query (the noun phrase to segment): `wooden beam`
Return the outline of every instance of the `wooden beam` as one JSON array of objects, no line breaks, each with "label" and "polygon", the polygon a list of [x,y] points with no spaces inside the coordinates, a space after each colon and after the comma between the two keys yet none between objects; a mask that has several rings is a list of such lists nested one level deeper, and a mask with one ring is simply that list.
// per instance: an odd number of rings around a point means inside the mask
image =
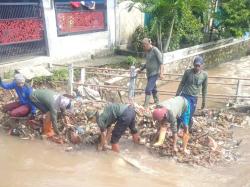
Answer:
[{"label": "wooden beam", "polygon": [[106,85],[111,85],[126,78],[130,78],[129,77],[130,74],[128,73],[124,73],[126,74],[123,74],[120,76],[112,78],[104,82]]}]

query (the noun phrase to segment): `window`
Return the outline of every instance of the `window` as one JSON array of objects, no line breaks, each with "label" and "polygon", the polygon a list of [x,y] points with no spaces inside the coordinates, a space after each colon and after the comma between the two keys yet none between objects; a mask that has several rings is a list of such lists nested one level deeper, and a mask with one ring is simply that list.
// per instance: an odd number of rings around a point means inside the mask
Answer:
[{"label": "window", "polygon": [[61,36],[84,33],[102,31],[107,29],[107,11],[106,0],[84,1],[79,1],[59,0],[55,0],[55,9],[56,13],[57,27],[58,35]]}]

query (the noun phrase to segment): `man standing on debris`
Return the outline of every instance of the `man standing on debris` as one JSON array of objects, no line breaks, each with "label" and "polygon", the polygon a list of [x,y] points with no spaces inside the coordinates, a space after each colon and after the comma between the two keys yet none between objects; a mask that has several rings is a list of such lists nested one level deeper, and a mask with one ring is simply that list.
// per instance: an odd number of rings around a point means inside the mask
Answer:
[{"label": "man standing on debris", "polygon": [[31,104],[30,98],[29,98],[32,92],[32,88],[25,83],[25,79],[23,75],[21,74],[16,74],[13,81],[10,83],[6,83],[2,82],[1,76],[0,79],[0,86],[5,89],[8,90],[16,89],[15,90],[18,96],[19,101],[13,102],[8,104],[3,107],[5,111],[9,113],[11,117],[24,117],[28,115],[31,111],[31,117],[34,117],[36,112],[36,110],[35,106]]},{"label": "man standing on debris", "polygon": [[207,86],[208,82],[208,76],[207,72],[203,70],[203,66],[204,62],[203,58],[201,56],[196,56],[193,63],[194,68],[186,70],[183,76],[176,93],[176,96],[180,95],[185,97],[190,103],[191,111],[190,122],[190,129],[192,126],[193,122],[192,117],[195,111],[199,94],[202,87],[202,102],[201,109],[204,109],[206,105]]},{"label": "man standing on debris", "polygon": [[32,102],[41,112],[45,114],[44,118],[43,119],[43,133],[49,137],[51,137],[54,135],[54,131],[57,135],[61,136],[61,134],[58,128],[57,121],[58,112],[61,112],[63,117],[64,117],[64,123],[67,125],[69,123],[67,118],[66,115],[66,109],[68,112],[72,112],[73,108],[73,104],[71,100],[68,98],[58,93],[48,89],[37,89],[31,94],[30,98]]},{"label": "man standing on debris", "polygon": [[[93,122],[96,122],[100,128],[101,134],[100,142],[98,146],[98,150],[105,150],[107,145],[111,138],[112,151],[119,152],[119,146],[118,144],[119,140],[124,132],[125,132],[128,126],[130,130],[133,138],[134,143],[139,143],[139,135],[136,128],[135,127],[135,118],[136,114],[134,108],[131,106],[126,104],[110,103],[112,104],[107,104],[104,108],[102,113],[97,112],[87,113],[88,118]],[[111,128],[112,124],[115,124],[113,131]]]},{"label": "man standing on debris", "polygon": [[153,97],[155,104],[158,104],[159,102],[159,98],[157,92],[156,82],[159,76],[162,80],[163,76],[163,66],[162,55],[158,48],[154,46],[151,44],[151,40],[148,38],[144,38],[142,41],[143,48],[146,54],[146,64],[136,71],[138,71],[138,73],[142,71],[146,68],[147,82],[147,84],[145,90],[145,96],[144,107],[147,108],[148,108],[149,103],[151,95],[153,95]]},{"label": "man standing on debris", "polygon": [[187,146],[189,138],[189,131],[190,109],[190,105],[189,101],[185,98],[181,96],[177,96],[177,97],[172,98],[163,102],[159,105],[157,107],[153,112],[152,115],[154,120],[158,121],[161,125],[159,137],[158,142],[155,143],[154,146],[162,146],[164,142],[166,134],[167,128],[167,123],[170,123],[173,139],[173,148],[176,153],[178,151],[177,146],[177,133],[180,127],[183,127],[184,131],[183,138],[183,151],[188,154]]}]

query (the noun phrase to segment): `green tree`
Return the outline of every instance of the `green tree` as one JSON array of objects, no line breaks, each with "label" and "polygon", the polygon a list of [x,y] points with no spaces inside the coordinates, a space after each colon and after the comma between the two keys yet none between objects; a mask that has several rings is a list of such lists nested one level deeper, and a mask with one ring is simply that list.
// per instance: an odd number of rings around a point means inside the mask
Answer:
[{"label": "green tree", "polygon": [[129,8],[133,7],[137,7],[142,11],[151,15],[152,15],[153,19],[149,30],[151,34],[151,37],[155,38],[160,49],[165,52],[168,51],[170,45],[170,49],[174,49],[179,48],[180,41],[185,40],[187,42],[191,42],[196,43],[200,41],[202,37],[202,28],[201,17],[207,9],[207,0],[133,0]]},{"label": "green tree", "polygon": [[219,32],[225,37],[233,36],[234,37],[241,37],[247,30],[249,33],[250,25],[250,0],[222,0],[218,10],[215,14],[215,18],[219,24],[215,24],[215,27],[218,28]]}]

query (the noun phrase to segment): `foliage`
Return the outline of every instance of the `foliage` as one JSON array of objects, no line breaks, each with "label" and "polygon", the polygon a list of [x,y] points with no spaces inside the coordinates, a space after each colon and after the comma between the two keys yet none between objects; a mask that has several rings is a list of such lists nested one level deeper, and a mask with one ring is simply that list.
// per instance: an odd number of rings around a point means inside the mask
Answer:
[{"label": "foliage", "polygon": [[243,36],[244,32],[248,31],[249,33],[250,27],[250,1],[248,0],[223,0],[223,2],[219,7],[219,11],[216,12],[215,17],[218,21],[217,27],[224,37],[232,36],[236,37],[240,37]]},{"label": "foliage", "polygon": [[[203,12],[206,12],[207,8],[207,0],[191,0],[187,1],[179,0],[132,0],[129,11],[132,7],[136,7],[144,12],[150,14],[153,18],[149,30],[149,34],[151,37],[156,39],[156,42],[159,48],[165,51],[168,51],[168,46],[170,43],[171,49],[175,49],[179,47],[181,41],[191,42],[191,44],[196,44],[201,40],[202,34],[202,27],[203,25],[201,21],[202,20]],[[165,39],[168,42],[162,43]]]},{"label": "foliage", "polygon": [[6,72],[4,72],[3,78],[6,79],[12,79],[14,76],[15,72],[11,70],[10,70]]},{"label": "foliage", "polygon": [[198,44],[202,42],[203,35],[201,31],[203,26],[201,22],[197,19],[195,17],[192,13],[190,9],[187,8],[189,7],[183,7],[184,12],[183,10],[182,14],[176,22],[176,23],[173,29],[174,30],[173,33],[172,41],[170,44],[170,50],[175,50],[181,47],[189,46],[192,45],[192,46]]},{"label": "foliage", "polygon": [[134,65],[138,64],[137,63],[137,62],[136,58],[132,56],[128,56],[127,59],[127,63],[129,66]]},{"label": "foliage", "polygon": [[81,69],[79,68],[75,68],[74,71],[74,80],[80,80],[81,76]]},{"label": "foliage", "polygon": [[131,45],[132,45],[132,49],[138,52],[142,52],[143,50],[142,44],[141,42],[143,38],[147,37],[147,30],[143,28],[145,27],[141,26],[138,26],[135,30],[132,36],[132,40]]},{"label": "foliage", "polygon": [[68,80],[68,70],[66,68],[62,68],[63,69],[54,70],[52,73],[54,74],[50,77],[51,81],[64,81]]},{"label": "foliage", "polygon": [[51,76],[45,77],[47,76],[35,77],[33,80],[35,85],[48,84],[52,84],[57,81],[64,81],[68,80],[68,70],[64,68],[56,70],[55,69],[52,73],[54,74]]}]

